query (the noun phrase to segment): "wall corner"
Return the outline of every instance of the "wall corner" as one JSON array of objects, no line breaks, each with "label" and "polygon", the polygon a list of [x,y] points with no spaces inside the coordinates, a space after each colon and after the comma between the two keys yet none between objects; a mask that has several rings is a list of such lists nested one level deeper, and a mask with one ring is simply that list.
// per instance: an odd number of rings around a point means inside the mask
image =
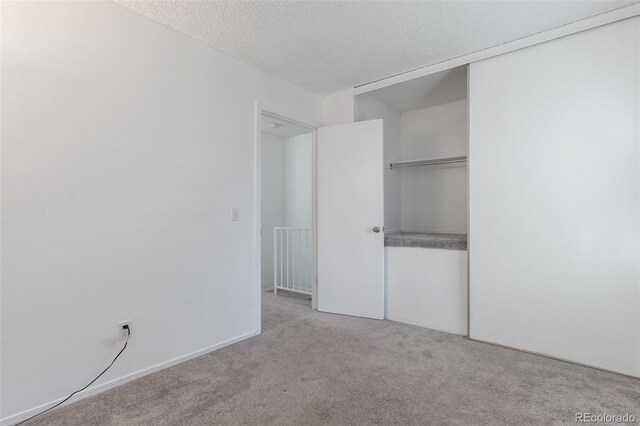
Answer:
[{"label": "wall corner", "polygon": [[325,125],[330,125],[348,123],[354,121],[354,91],[352,87],[343,91],[329,95],[323,98],[323,102]]}]

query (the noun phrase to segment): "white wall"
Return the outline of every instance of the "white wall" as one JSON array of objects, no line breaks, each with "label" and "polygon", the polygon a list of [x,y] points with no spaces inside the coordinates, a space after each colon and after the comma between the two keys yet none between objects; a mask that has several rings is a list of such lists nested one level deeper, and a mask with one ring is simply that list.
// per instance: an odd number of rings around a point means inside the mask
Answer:
[{"label": "white wall", "polygon": [[285,145],[285,194],[286,226],[290,227],[311,228],[312,224],[312,133],[309,133],[292,137],[287,139]]},{"label": "white wall", "polygon": [[470,65],[470,245],[471,337],[549,355],[640,377],[640,18],[633,18]]},{"label": "white wall", "polygon": [[[397,160],[401,157],[401,116],[399,112],[391,108],[374,98],[366,94],[355,96],[355,121],[361,121],[383,118],[384,144],[384,159],[385,163]],[[385,166],[384,175],[384,209],[385,221],[384,225],[386,230],[401,229],[401,175],[395,170],[391,170]]]},{"label": "white wall", "polygon": [[331,125],[348,123],[354,121],[354,99],[353,88],[349,88],[337,93],[329,95],[325,97],[323,106],[325,121],[325,125]]},{"label": "white wall", "polygon": [[391,320],[461,335],[467,335],[467,294],[468,290],[467,279],[467,250],[447,250],[427,248],[403,247],[385,247],[385,263],[386,309],[385,318]]},{"label": "white wall", "polygon": [[[99,383],[104,383],[250,335],[256,331],[253,255],[254,138],[255,104],[258,100],[316,123],[323,121],[323,98],[245,65],[190,38],[109,2],[2,3],[2,137],[1,414],[5,418],[66,396],[100,372],[122,346],[116,341],[118,320],[133,318],[133,336],[125,353]],[[230,222],[230,207],[240,207],[240,222]]]},{"label": "white wall", "polygon": [[[413,167],[389,171],[401,178],[401,229],[435,232],[467,233],[467,171],[466,167],[446,168]],[[401,114],[401,158],[406,160],[461,156],[467,155],[467,100],[463,100],[417,110],[405,112]]]},{"label": "white wall", "polygon": [[273,226],[286,226],[286,211],[285,196],[286,190],[285,169],[286,165],[285,152],[285,138],[274,134],[262,132],[262,186],[261,210],[262,242],[261,272],[262,274],[261,285],[263,289],[273,288]]}]

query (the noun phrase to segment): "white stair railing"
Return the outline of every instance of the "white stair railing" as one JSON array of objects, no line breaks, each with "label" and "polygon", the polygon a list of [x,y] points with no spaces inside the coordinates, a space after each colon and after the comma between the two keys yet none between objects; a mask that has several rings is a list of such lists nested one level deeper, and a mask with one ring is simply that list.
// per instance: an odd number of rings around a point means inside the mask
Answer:
[{"label": "white stair railing", "polygon": [[307,228],[279,227],[274,227],[274,294],[277,294],[278,289],[310,295],[312,294],[312,241],[311,230]]}]

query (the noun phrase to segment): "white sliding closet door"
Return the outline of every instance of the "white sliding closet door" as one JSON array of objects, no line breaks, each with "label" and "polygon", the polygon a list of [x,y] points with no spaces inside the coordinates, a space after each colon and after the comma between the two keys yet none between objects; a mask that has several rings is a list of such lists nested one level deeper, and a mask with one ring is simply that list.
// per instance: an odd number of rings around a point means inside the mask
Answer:
[{"label": "white sliding closet door", "polygon": [[469,153],[470,243],[470,337],[640,377],[640,18],[636,17],[475,63],[470,65],[470,149]]},{"label": "white sliding closet door", "polygon": [[383,192],[383,126],[381,119],[318,128],[317,148],[318,282],[318,310],[328,312],[379,319],[384,319],[384,275]]}]

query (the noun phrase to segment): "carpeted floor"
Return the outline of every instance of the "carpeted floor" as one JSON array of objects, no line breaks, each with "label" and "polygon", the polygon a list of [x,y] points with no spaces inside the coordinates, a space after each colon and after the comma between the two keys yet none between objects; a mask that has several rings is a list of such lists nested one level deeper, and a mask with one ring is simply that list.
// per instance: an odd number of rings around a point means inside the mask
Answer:
[{"label": "carpeted floor", "polygon": [[476,342],[444,333],[387,321],[379,321],[313,312],[308,300],[264,294],[264,334],[151,375],[44,415],[29,424],[45,425],[140,425],[277,424],[281,425],[316,424],[486,425],[515,424],[575,424],[575,412],[618,414],[632,413],[640,421],[640,380]]}]

